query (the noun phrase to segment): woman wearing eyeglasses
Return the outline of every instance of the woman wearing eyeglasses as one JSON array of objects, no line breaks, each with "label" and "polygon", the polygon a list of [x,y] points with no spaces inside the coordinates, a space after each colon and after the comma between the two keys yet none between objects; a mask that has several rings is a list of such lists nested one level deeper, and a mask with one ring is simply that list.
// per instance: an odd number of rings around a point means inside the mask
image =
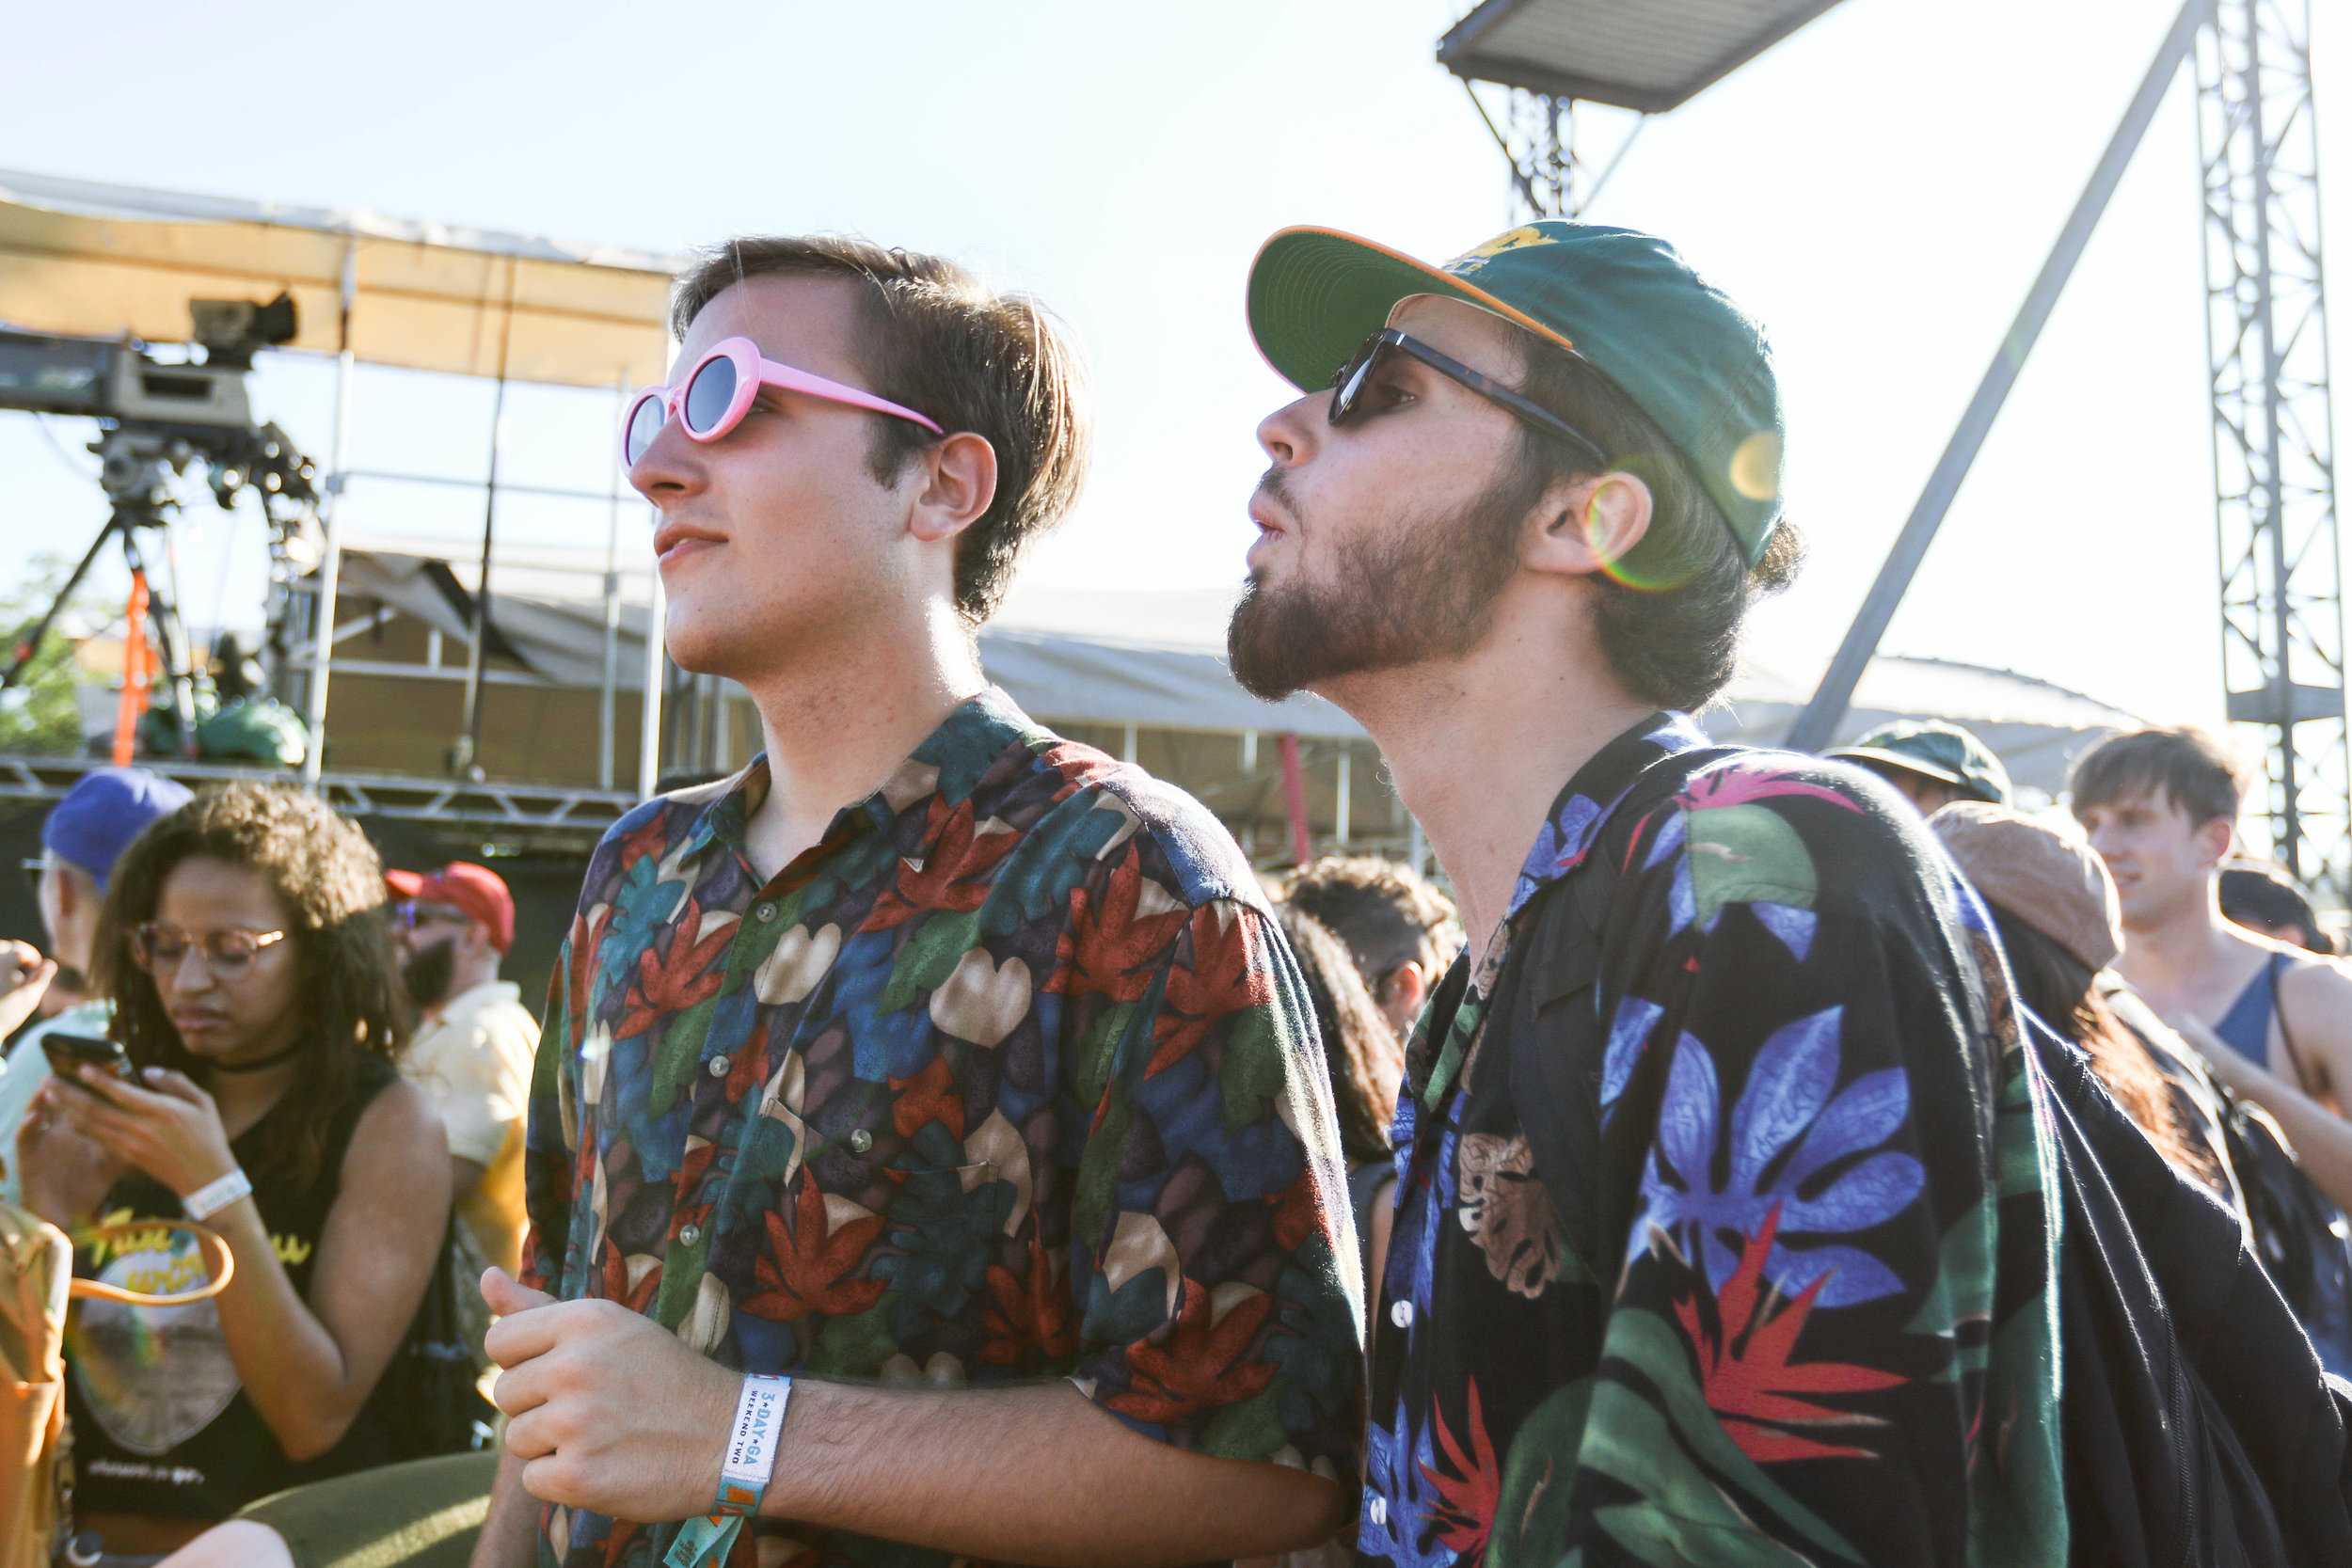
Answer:
[{"label": "woman wearing eyeglasses", "polygon": [[[111,999],[132,1081],[91,1068],[43,1087],[19,1143],[28,1205],[68,1229],[99,1219],[180,1216],[199,1220],[225,1237],[235,1263],[227,1290],[207,1304],[163,1310],[86,1303],[67,1344],[76,1471],[75,1520],[110,1554],[166,1552],[262,1495],[401,1457],[403,1384],[384,1374],[406,1348],[445,1238],[451,1171],[442,1128],[422,1093],[397,1078],[400,978],[380,914],[381,863],[358,829],[313,798],[281,786],[239,783],[204,794],[148,829],[116,865],[98,937],[95,981]],[[77,1270],[149,1294],[197,1284],[205,1265],[183,1235],[162,1233],[77,1254]]]}]

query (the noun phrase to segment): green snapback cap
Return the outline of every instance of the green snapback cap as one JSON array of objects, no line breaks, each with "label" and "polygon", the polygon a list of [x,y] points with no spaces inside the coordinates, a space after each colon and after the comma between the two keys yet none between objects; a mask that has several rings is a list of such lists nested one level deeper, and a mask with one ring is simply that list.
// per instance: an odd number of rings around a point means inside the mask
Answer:
[{"label": "green snapback cap", "polygon": [[1785,428],[1771,351],[1761,327],[1659,238],[1626,229],[1548,218],[1515,229],[1438,267],[1350,234],[1320,228],[1292,228],[1274,234],[1253,262],[1248,285],[1248,321],[1259,349],[1279,374],[1305,392],[1324,388],[1402,299],[1423,293],[1454,297],[1488,309],[1581,358],[1602,372],[1661,430],[1721,513],[1751,566],[1758,560],[1782,515],[1779,477]]},{"label": "green snapback cap", "polygon": [[1996,754],[1970,731],[1945,721],[1897,721],[1867,732],[1847,747],[1827,752],[1827,757],[1896,768],[1950,784],[1983,801],[2003,806],[2011,804],[2011,781]]}]

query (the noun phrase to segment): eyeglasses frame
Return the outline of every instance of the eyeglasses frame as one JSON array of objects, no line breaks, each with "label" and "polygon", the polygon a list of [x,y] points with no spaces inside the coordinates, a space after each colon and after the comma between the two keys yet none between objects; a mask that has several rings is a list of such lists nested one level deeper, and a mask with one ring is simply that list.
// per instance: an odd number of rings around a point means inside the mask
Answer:
[{"label": "eyeglasses frame", "polygon": [[[245,975],[266,950],[287,939],[291,933],[283,929],[258,931],[236,927],[205,933],[201,940],[184,932],[190,949],[200,954],[207,972],[217,981],[230,982]],[[134,964],[152,978],[160,967],[175,969],[185,960],[185,952],[170,964],[159,965],[143,950],[152,943],[147,934],[161,927],[158,922],[149,920],[133,928],[128,941]],[[255,952],[226,974],[221,967],[221,957],[214,950],[213,942],[227,935],[243,935],[254,941]]]},{"label": "eyeglasses frame", "polygon": [[[766,358],[749,337],[724,339],[697,359],[689,372],[669,385],[644,388],[630,398],[623,413],[618,435],[624,469],[635,466],[628,450],[628,434],[644,403],[659,399],[663,411],[663,429],[674,424],[698,445],[715,442],[733,431],[764,388],[771,388],[914,422],[935,436],[946,436],[944,428],[930,417],[868,391]],[[707,432],[698,432],[683,419],[686,399],[696,379],[715,359],[730,359],[736,371],[736,387],[725,409]]]},{"label": "eyeglasses frame", "polygon": [[1495,404],[1541,431],[1584,451],[1600,468],[1610,466],[1610,456],[1599,444],[1561,417],[1518,391],[1394,327],[1385,327],[1370,335],[1333,376],[1328,423],[1339,428],[1357,412],[1357,401],[1385,350],[1402,353]]}]

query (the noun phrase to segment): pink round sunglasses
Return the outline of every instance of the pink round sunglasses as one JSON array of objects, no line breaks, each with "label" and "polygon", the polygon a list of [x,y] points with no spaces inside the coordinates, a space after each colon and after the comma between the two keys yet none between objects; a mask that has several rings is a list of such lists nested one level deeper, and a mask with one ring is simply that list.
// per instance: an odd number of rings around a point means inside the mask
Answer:
[{"label": "pink round sunglasses", "polygon": [[642,459],[665,423],[675,418],[690,439],[702,443],[715,441],[736,428],[764,386],[909,420],[939,436],[946,431],[929,417],[864,390],[765,358],[750,338],[735,336],[713,346],[683,379],[668,387],[647,388],[631,400],[622,422],[621,444],[625,467]]}]

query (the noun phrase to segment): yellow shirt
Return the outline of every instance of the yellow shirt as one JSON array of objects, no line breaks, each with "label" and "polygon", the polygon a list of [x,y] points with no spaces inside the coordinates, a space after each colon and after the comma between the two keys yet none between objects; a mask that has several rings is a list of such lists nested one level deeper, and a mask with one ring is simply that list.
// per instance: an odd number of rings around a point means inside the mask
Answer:
[{"label": "yellow shirt", "polygon": [[427,1093],[444,1123],[452,1154],[485,1167],[473,1188],[454,1196],[462,1259],[474,1273],[461,1281],[460,1301],[475,1296],[471,1284],[482,1267],[493,1262],[512,1273],[517,1268],[525,1218],[522,1180],[522,1148],[532,1076],[539,1035],[538,1022],[519,1000],[519,987],[510,982],[489,982],[460,993],[425,1017],[404,1059],[403,1071]]}]

